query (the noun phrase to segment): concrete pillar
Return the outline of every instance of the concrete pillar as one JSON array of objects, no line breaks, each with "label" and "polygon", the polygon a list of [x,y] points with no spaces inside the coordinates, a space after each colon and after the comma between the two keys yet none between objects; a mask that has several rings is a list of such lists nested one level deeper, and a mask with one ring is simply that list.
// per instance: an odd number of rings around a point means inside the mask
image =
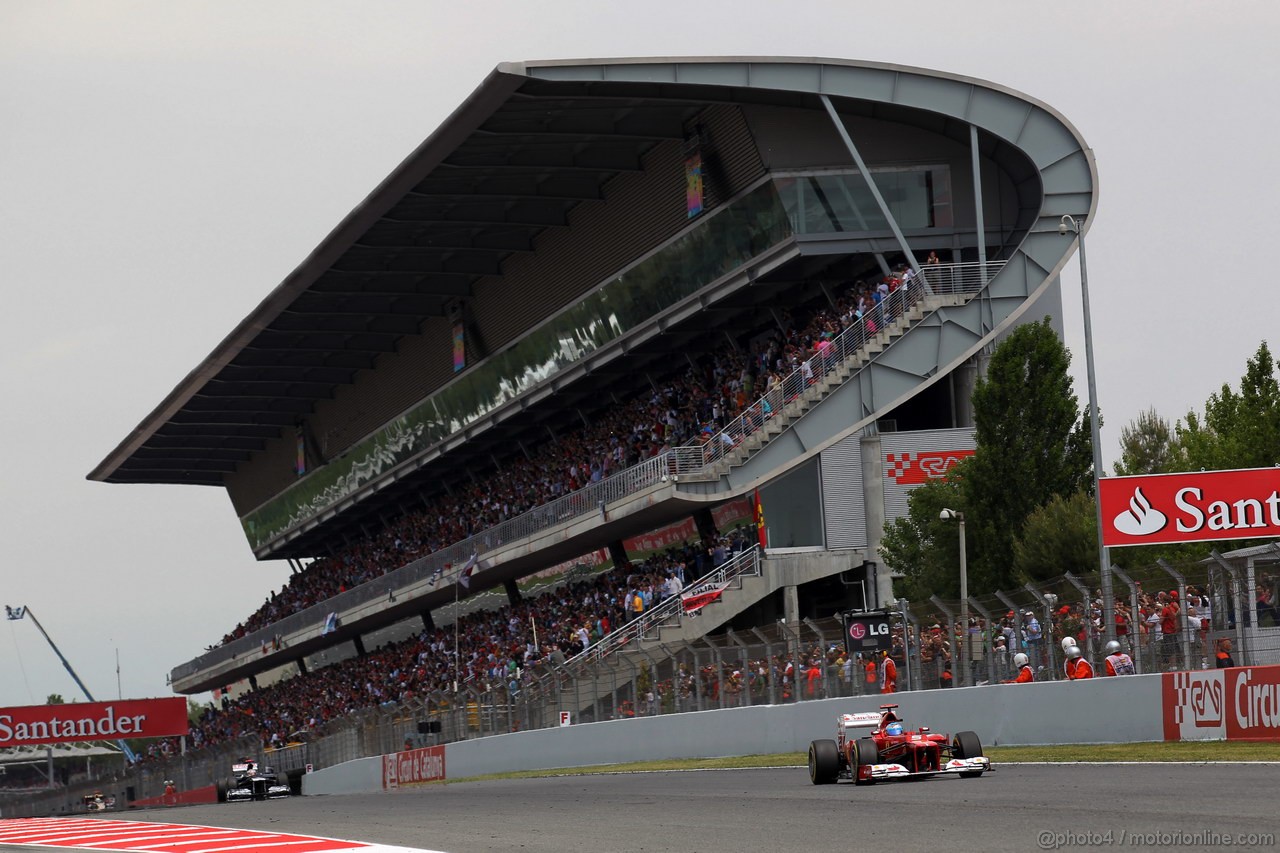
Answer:
[{"label": "concrete pillar", "polygon": [[715,524],[713,514],[709,508],[705,508],[697,511],[693,516],[694,521],[699,534],[703,539],[710,539],[718,535],[718,531]]},{"label": "concrete pillar", "polygon": [[798,587],[794,584],[788,584],[783,587],[784,597],[784,614],[787,624],[793,626],[797,626],[800,620],[800,616],[798,600]]},{"label": "concrete pillar", "polygon": [[885,521],[883,479],[884,468],[882,446],[879,433],[863,435],[860,441],[860,448],[863,484],[863,492],[869,568],[874,565],[874,571],[867,579],[869,608],[878,608],[893,597],[892,582],[889,568],[885,566],[880,555],[880,546],[884,531]]},{"label": "concrete pillar", "polygon": [[248,678],[249,685],[252,691],[258,691],[258,683],[255,675],[250,674]]},{"label": "concrete pillar", "polygon": [[306,668],[305,658],[298,658],[297,664],[299,675],[307,675],[308,673],[307,666]]},{"label": "concrete pillar", "polygon": [[610,558],[613,562],[615,567],[629,566],[629,560],[622,541],[618,540],[609,543],[608,550]]},{"label": "concrete pillar", "polygon": [[951,389],[953,405],[953,427],[960,428],[973,427],[974,419],[972,397],[978,376],[978,366],[976,360],[970,360],[961,366],[951,374]]},{"label": "concrete pillar", "polygon": [[353,643],[358,657],[362,658],[367,656],[367,652],[363,643],[362,636],[356,635],[353,640]]},{"label": "concrete pillar", "polygon": [[520,603],[522,599],[517,583],[514,579],[507,579],[502,583],[506,591],[509,603],[514,606]]},{"label": "concrete pillar", "polygon": [[420,615],[424,628],[428,632],[434,632],[436,629],[436,625],[432,614],[430,610],[422,612]]}]

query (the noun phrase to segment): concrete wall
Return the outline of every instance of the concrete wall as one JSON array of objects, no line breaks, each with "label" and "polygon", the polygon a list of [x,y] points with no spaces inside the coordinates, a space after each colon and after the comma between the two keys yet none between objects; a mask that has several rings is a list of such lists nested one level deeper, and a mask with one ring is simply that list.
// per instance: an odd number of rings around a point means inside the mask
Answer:
[{"label": "concrete wall", "polygon": [[[879,709],[882,697],[873,696],[774,706],[761,706],[582,724],[562,728],[542,729],[447,744],[446,769],[448,779],[521,770],[584,766],[672,758],[717,757],[806,751],[810,740],[835,737],[836,714]],[[940,732],[976,731],[984,745],[1077,744],[1164,740],[1160,674],[1083,681],[1004,685],[899,693],[893,698],[909,728],[925,724]],[[381,789],[381,759],[373,757],[317,771],[303,778],[303,794],[346,793]]]}]

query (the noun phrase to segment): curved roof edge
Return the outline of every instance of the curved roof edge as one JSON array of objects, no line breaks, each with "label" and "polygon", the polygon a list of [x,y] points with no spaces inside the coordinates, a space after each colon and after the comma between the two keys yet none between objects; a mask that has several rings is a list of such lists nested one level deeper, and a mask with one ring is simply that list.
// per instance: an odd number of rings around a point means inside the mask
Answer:
[{"label": "curved roof edge", "polygon": [[[316,246],[297,268],[277,286],[86,477],[92,480],[108,480],[114,472],[299,295],[411,187],[420,181],[528,79],[569,82],[653,83],[783,91],[874,101],[932,111],[976,125],[1026,151],[1042,174],[1080,152],[1085,160],[1087,177],[1063,168],[1059,187],[1051,188],[1046,175],[1045,195],[1075,196],[1077,203],[1069,205],[1088,231],[1097,203],[1097,175],[1094,157],[1076,128],[1051,106],[1008,87],[971,77],[897,64],[811,57],[721,57],[703,56],[501,62],[455,110]],[[1031,134],[1031,151],[1020,140],[1025,134]],[[1069,253],[1049,266],[1059,270]]]}]

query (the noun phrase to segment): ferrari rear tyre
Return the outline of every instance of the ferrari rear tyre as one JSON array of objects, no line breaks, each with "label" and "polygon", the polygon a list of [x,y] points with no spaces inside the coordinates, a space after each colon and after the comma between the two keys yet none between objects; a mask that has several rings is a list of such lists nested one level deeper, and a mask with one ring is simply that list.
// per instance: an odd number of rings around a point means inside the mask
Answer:
[{"label": "ferrari rear tyre", "polygon": [[[956,733],[953,739],[953,756],[963,759],[982,757],[983,753],[981,742],[977,734],[972,731],[962,731]],[[983,770],[960,772],[960,778],[976,778],[982,776]]]},{"label": "ferrari rear tyre", "polygon": [[874,785],[874,779],[860,779],[860,771],[862,767],[877,764],[879,760],[878,746],[873,738],[860,738],[853,742],[852,757],[852,770],[855,783],[861,785]]},{"label": "ferrari rear tyre", "polygon": [[837,745],[834,740],[816,740],[810,743],[808,755],[808,765],[811,781],[814,785],[831,784],[838,781],[840,766],[840,759]]}]

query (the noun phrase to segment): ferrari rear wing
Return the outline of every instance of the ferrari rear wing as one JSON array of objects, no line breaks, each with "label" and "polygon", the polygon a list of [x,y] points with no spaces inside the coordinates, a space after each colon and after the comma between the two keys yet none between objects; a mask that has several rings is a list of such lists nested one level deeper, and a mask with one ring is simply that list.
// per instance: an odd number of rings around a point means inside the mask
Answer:
[{"label": "ferrari rear wing", "polygon": [[845,728],[854,727],[873,727],[879,725],[882,715],[878,712],[860,712],[851,714],[842,714],[840,720],[840,725]]}]

